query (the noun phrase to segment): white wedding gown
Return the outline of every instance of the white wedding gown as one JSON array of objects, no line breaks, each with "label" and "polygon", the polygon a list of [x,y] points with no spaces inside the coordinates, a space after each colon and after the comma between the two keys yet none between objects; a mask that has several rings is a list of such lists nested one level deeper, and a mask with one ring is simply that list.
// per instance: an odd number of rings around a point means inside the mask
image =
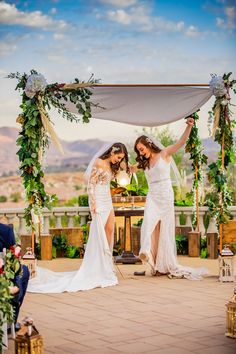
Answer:
[{"label": "white wedding gown", "polygon": [[117,285],[118,281],[115,273],[112,255],[113,244],[109,247],[105,231],[105,226],[110,213],[113,208],[110,191],[110,185],[111,173],[94,167],[92,171],[88,185],[88,190],[90,205],[95,199],[96,203],[96,214],[93,215],[86,249],[81,266],[78,271],[66,272],[54,272],[44,268],[37,267],[37,276],[29,281],[27,292],[50,293],[73,292],[84,290],[88,290],[99,287],[105,287]]},{"label": "white wedding gown", "polygon": [[[146,201],[143,223],[141,229],[141,243],[140,256],[143,252],[148,259],[148,263],[151,265],[152,269],[161,273],[166,273],[178,277],[183,277],[189,279],[196,280],[201,279],[203,275],[207,273],[206,269],[202,268],[195,269],[179,265],[177,261],[177,255],[175,239],[175,223],[174,200],[174,196],[170,176],[170,163],[165,160],[160,156],[154,166],[144,171],[148,182],[149,190]],[[156,261],[155,263],[151,251],[152,245],[152,235],[159,221],[160,221],[160,229]]]}]

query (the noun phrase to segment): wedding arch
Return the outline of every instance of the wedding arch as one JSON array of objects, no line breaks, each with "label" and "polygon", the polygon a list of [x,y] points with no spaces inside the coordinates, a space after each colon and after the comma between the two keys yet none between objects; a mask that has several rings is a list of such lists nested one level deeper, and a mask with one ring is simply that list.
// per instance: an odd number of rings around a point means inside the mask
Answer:
[{"label": "wedding arch", "polygon": [[43,155],[49,144],[49,135],[61,151],[60,143],[55,133],[48,112],[52,106],[56,108],[61,115],[69,121],[88,123],[92,119],[102,119],[143,126],[157,126],[170,123],[191,115],[196,120],[185,149],[190,153],[194,175],[193,185],[196,196],[196,206],[198,206],[198,186],[202,179],[202,165],[208,160],[203,153],[196,123],[199,118],[197,112],[214,94],[216,98],[210,117],[214,118],[212,133],[214,138],[220,145],[220,151],[218,160],[210,165],[208,177],[219,199],[210,205],[210,209],[219,227],[229,219],[229,206],[231,202],[225,171],[233,158],[233,138],[232,129],[235,122],[231,120],[230,101],[230,90],[236,82],[230,79],[232,73],[226,74],[221,77],[213,75],[209,84],[125,84],[100,84],[93,76],[86,82],[76,79],[70,84],[59,83],[47,84],[45,77],[32,69],[30,75],[17,73],[12,73],[7,77],[19,80],[16,89],[21,92],[22,100],[20,107],[22,111],[16,120],[22,127],[17,142],[19,149],[17,153],[20,161],[20,168],[28,205],[24,212],[27,225],[34,228],[34,219],[40,216],[43,207],[50,208],[54,197],[46,193],[42,179],[44,175],[41,164]]}]

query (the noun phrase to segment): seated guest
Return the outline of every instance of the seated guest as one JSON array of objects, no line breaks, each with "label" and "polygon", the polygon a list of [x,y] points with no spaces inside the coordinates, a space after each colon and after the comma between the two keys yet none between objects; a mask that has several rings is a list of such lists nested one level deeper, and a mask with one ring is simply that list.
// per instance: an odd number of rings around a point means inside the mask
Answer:
[{"label": "seated guest", "polygon": [[[14,321],[16,330],[20,329],[20,325],[17,321],[21,305],[22,305],[27,288],[28,283],[29,279],[29,271],[27,266],[22,265],[20,270],[15,276],[14,282],[14,286],[10,286],[10,293],[14,296],[12,300],[12,304],[14,311]],[[3,252],[3,248],[9,249],[10,247],[15,245],[15,238],[13,228],[13,226],[0,223],[0,252]]]}]

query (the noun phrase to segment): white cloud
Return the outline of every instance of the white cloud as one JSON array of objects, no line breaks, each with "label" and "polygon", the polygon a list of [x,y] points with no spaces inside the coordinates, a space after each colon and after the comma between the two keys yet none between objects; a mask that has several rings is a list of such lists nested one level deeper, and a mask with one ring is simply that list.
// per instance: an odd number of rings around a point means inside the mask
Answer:
[{"label": "white cloud", "polygon": [[11,54],[16,51],[17,47],[18,46],[14,43],[12,43],[4,41],[0,41],[0,54],[1,52],[0,56],[6,56]]},{"label": "white cloud", "polygon": [[86,69],[86,72],[91,73],[93,72],[93,67],[92,66],[88,66]]},{"label": "white cloud", "polygon": [[0,2],[0,23],[10,25],[21,25],[34,28],[41,28],[45,30],[53,30],[56,28],[62,30],[66,28],[67,26],[66,22],[62,20],[58,21],[54,21],[53,19],[46,15],[45,15],[40,11],[29,12],[19,11],[14,4],[12,5],[7,3],[3,1],[4,2]]},{"label": "white cloud", "polygon": [[187,36],[192,37],[196,37],[200,35],[200,33],[197,28],[198,27],[196,27],[192,25],[188,27],[185,33]]},{"label": "white cloud", "polygon": [[49,61],[54,62],[59,64],[63,64],[63,65],[67,63],[67,59],[63,56],[65,55],[60,55],[60,53],[48,53],[46,56]]},{"label": "white cloud", "polygon": [[59,33],[54,33],[53,36],[54,39],[60,41],[64,39],[65,37],[63,34]]},{"label": "white cloud", "polygon": [[149,12],[150,12],[148,8],[143,5],[139,5],[141,6],[133,7],[128,10],[121,9],[117,10],[109,11],[107,12],[107,16],[109,20],[119,23],[123,25],[130,25],[137,26],[138,30],[149,32],[147,31],[154,31],[179,32],[184,29],[184,22],[182,21],[176,22],[168,21],[161,17],[152,17]]},{"label": "white cloud", "polygon": [[132,17],[127,13],[123,10],[119,10],[115,11],[109,11],[108,14],[108,18],[109,20],[117,22],[121,24],[128,25],[132,22]]},{"label": "white cloud", "polygon": [[55,7],[51,9],[50,12],[52,14],[56,14],[57,13],[57,9]]},{"label": "white cloud", "polygon": [[127,7],[135,5],[137,2],[137,0],[100,0],[101,3],[108,5],[110,5],[118,7]]},{"label": "white cloud", "polygon": [[236,8],[232,6],[225,6],[224,9],[225,19],[217,17],[216,19],[216,23],[219,28],[225,29],[231,31],[229,30],[234,30],[236,27]]}]

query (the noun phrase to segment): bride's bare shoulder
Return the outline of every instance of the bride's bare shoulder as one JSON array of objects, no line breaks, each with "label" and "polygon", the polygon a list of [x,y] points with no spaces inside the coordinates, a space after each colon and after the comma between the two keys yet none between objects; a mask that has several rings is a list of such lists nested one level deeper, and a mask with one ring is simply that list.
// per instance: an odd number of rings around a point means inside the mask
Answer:
[{"label": "bride's bare shoulder", "polygon": [[104,161],[105,160],[103,160],[99,158],[97,158],[94,163],[93,167],[97,169],[107,170],[106,169],[106,165]]}]

